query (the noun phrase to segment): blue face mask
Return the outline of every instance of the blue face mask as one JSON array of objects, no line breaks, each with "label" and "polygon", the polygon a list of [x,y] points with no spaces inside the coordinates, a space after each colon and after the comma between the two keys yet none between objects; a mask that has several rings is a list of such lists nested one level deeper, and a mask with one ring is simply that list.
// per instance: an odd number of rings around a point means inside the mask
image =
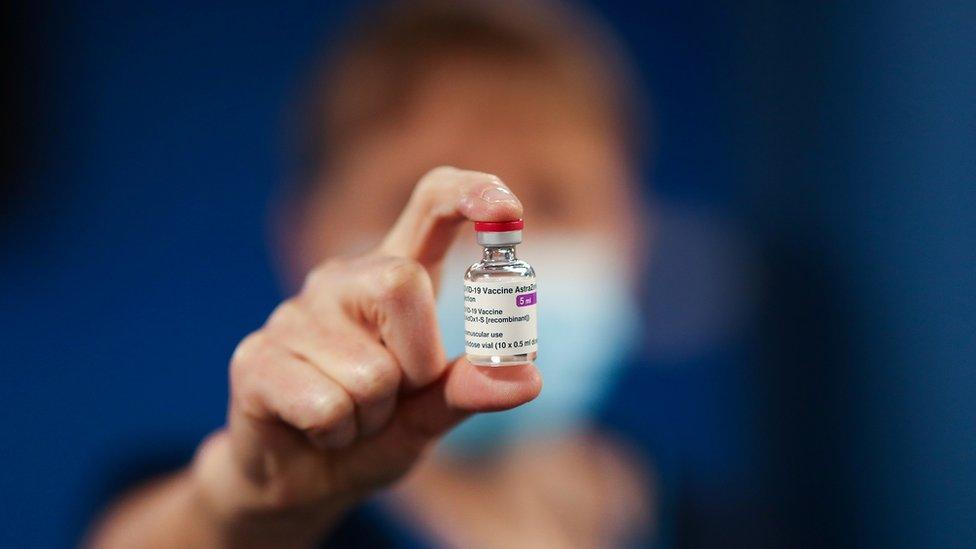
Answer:
[{"label": "blue face mask", "polygon": [[[576,236],[555,239],[532,235],[532,246],[519,246],[519,252],[536,270],[539,289],[539,357],[536,363],[543,377],[543,390],[536,400],[511,411],[475,415],[449,433],[441,443],[439,451],[458,456],[475,456],[498,450],[523,438],[551,437],[570,432],[585,424],[615,381],[626,353],[632,350],[639,328],[639,314],[630,286],[630,262],[612,243],[601,239]],[[452,253],[445,262],[438,308],[440,326],[448,356],[463,354],[463,316],[462,273],[478,255]]]}]

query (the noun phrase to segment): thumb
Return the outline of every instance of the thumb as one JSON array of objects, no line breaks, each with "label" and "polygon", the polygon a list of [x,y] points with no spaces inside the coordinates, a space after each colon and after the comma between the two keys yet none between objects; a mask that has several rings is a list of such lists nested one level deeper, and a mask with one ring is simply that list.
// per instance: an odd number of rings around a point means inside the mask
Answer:
[{"label": "thumb", "polygon": [[453,361],[438,381],[405,398],[398,413],[399,427],[404,430],[403,434],[422,444],[439,436],[473,413],[501,411],[511,409],[531,401],[540,393],[542,385],[541,375],[534,364],[502,367],[476,367],[462,357]]},{"label": "thumb", "polygon": [[347,468],[336,476],[355,486],[381,486],[392,482],[406,471],[433,441],[473,413],[507,410],[529,402],[539,394],[542,384],[541,376],[534,364],[494,368],[476,367],[462,357],[453,361],[437,381],[403,397],[390,424],[376,436],[346,450],[337,466]]}]

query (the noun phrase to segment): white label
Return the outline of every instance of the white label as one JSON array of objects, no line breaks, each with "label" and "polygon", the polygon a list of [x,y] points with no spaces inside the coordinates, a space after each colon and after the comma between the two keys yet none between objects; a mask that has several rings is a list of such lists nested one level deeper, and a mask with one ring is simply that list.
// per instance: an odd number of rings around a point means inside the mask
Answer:
[{"label": "white label", "polygon": [[537,351],[537,305],[536,282],[534,277],[520,277],[514,280],[471,282],[464,282],[465,322],[465,352],[470,355],[495,356],[508,356],[524,354]]}]

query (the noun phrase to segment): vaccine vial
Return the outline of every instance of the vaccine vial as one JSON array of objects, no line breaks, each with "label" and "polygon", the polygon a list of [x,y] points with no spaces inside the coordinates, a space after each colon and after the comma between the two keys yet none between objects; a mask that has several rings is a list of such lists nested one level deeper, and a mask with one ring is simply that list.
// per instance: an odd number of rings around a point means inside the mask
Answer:
[{"label": "vaccine vial", "polygon": [[476,240],[484,249],[482,259],[468,268],[464,276],[465,352],[468,360],[475,365],[492,367],[522,365],[533,362],[537,356],[537,296],[535,271],[529,264],[517,258],[515,246],[522,242],[523,220],[503,222],[475,222]]}]

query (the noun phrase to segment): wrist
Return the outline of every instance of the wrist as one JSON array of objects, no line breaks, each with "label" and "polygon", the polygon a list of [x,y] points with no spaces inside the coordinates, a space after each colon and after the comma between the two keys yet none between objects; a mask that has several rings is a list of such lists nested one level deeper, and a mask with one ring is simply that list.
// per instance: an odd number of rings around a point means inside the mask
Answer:
[{"label": "wrist", "polygon": [[233,457],[229,437],[224,430],[210,437],[202,444],[193,462],[191,473],[190,499],[195,518],[217,547],[307,547],[316,545],[341,518],[354,502],[324,497],[315,502],[298,505],[284,504],[247,478]]}]

